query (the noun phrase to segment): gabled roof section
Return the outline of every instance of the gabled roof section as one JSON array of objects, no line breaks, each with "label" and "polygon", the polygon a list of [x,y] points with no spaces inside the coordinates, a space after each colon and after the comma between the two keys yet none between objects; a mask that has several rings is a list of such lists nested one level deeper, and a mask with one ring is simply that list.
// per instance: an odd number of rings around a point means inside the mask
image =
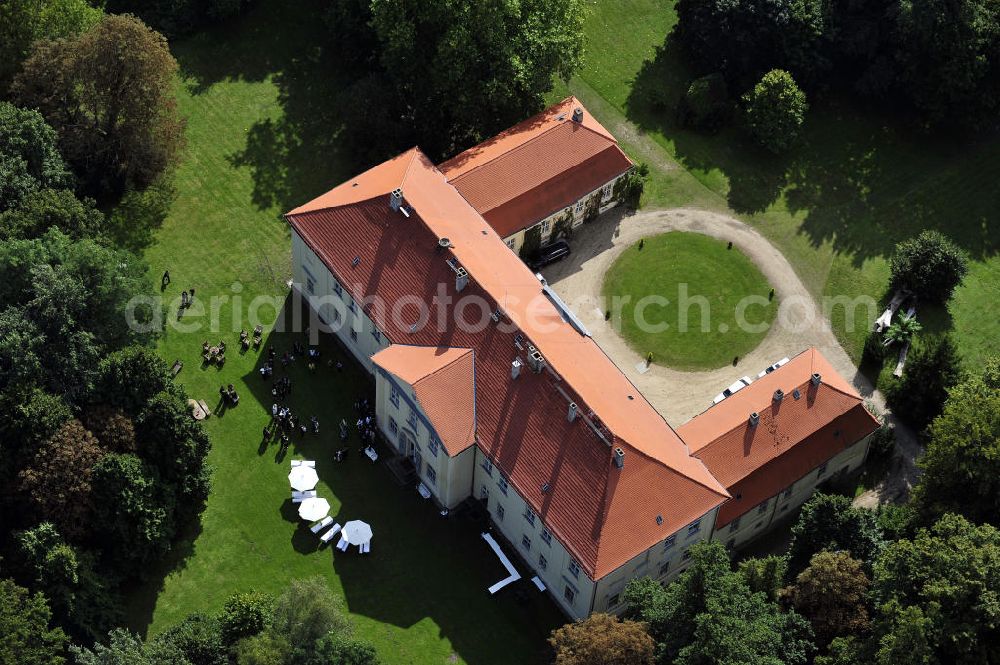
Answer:
[{"label": "gabled roof section", "polygon": [[417,401],[431,422],[449,456],[454,456],[462,452],[475,443],[476,414],[474,353],[472,349],[464,348],[429,347],[394,344],[372,356],[372,361],[381,368],[393,374],[412,386]]},{"label": "gabled roof section", "polygon": [[[797,481],[809,472],[877,429],[879,423],[865,408],[861,397],[815,348],[810,348],[777,369],[681,426],[678,433],[718,480],[726,486],[734,498],[721,508],[717,524],[721,526]],[[750,413],[758,413],[759,419],[756,425],[750,422]],[[813,373],[821,375],[818,385],[812,382]],[[775,399],[776,390],[783,391],[780,401]]]},{"label": "gabled roof section", "polygon": [[[589,336],[575,330],[542,291],[541,284],[496,233],[419,150],[402,168],[397,158],[347,183],[348,188],[365,192],[369,198],[343,197],[344,185],[287,215],[290,225],[360,304],[373,295],[389,307],[363,303],[364,311],[391,340],[414,346],[473,349],[476,390],[475,404],[476,438],[480,447],[592,578],[598,579],[721,504],[729,494]],[[456,301],[468,296],[485,304],[485,325],[473,325],[481,308],[449,309],[442,328],[415,303],[433,304],[441,287]],[[510,365],[531,343],[545,357],[546,369],[536,374],[526,367],[513,379]],[[388,192],[401,187],[408,217],[389,208]],[[454,264],[466,269],[470,279],[462,294],[456,294]],[[623,470],[611,463],[615,446],[626,451]],[[569,401],[577,403],[580,415],[571,422],[566,416]],[[499,312],[499,323],[493,323],[488,313]],[[388,315],[395,303],[406,303]],[[448,249],[438,242],[449,238]]]},{"label": "gabled roof section", "polygon": [[[509,129],[498,136],[468,150],[442,164],[440,168],[449,181],[503,238],[562,209],[630,169],[633,163],[619,148],[613,136],[590,115],[576,98],[570,97],[540,114]],[[583,110],[583,120],[578,122],[571,119],[576,108]]]},{"label": "gabled roof section", "polygon": [[615,138],[593,115],[589,113],[575,96],[570,96],[536,115],[467,150],[440,164],[439,168],[448,180],[452,180],[501,156],[529,142],[553,128],[572,121],[572,113],[575,108],[581,108],[584,112],[582,126],[603,137],[611,143],[615,143]]},{"label": "gabled roof section", "polygon": [[406,174],[420,152],[414,147],[344,183],[287,213],[290,216],[308,212],[360,203],[380,195],[386,195],[394,189],[398,188],[405,179]]}]

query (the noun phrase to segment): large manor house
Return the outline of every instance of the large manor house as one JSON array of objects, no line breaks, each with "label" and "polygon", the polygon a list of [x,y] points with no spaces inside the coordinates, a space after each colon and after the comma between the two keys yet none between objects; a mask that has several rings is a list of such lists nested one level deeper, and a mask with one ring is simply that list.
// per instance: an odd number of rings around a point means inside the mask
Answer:
[{"label": "large manor house", "polygon": [[[815,348],[802,350],[788,362],[674,430],[599,347],[567,305],[517,255],[527,233],[539,234],[543,244],[618,203],[621,179],[634,167],[612,136],[572,97],[438,166],[416,147],[363,173],[288,213],[293,253],[293,281],[342,343],[375,378],[377,423],[387,442],[411,461],[423,487],[444,510],[473,498],[483,501],[494,526],[570,617],[621,610],[621,592],[629,579],[646,575],[665,582],[684,569],[693,543],[714,539],[736,548],[756,538],[808,498],[820,481],[859,468],[866,456],[869,438],[878,425],[855,390]],[[488,309],[486,325],[462,325],[461,312],[427,322],[426,310],[443,291],[456,302],[469,295]],[[469,307],[469,319],[481,318],[480,307]]]}]

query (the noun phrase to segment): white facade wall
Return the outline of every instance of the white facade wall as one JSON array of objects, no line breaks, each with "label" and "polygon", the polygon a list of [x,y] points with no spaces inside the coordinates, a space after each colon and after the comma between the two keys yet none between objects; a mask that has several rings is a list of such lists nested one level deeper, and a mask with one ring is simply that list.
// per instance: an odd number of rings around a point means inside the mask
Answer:
[{"label": "white facade wall", "polygon": [[791,514],[815,492],[816,486],[840,473],[851,473],[858,470],[863,464],[867,454],[870,437],[866,437],[832,458],[824,465],[812,470],[783,491],[754,507],[736,519],[718,528],[712,536],[712,540],[718,540],[730,547],[738,548],[767,533],[771,527]]},{"label": "white facade wall", "polygon": [[372,355],[389,346],[389,341],[362,310],[362,303],[355,303],[346,286],[340,283],[295,230],[291,228],[292,246],[292,269],[293,283],[324,323],[330,326],[343,344],[369,372],[373,372]]},{"label": "white facade wall", "polygon": [[[542,247],[553,240],[552,234],[555,229],[556,222],[568,212],[573,215],[572,229],[576,229],[583,223],[588,204],[593,197],[601,197],[601,193],[607,186],[612,193],[615,186],[620,179],[624,177],[624,174],[613,179],[591,192],[585,195],[569,206],[559,210],[544,218],[505,238],[505,242],[515,253],[519,252],[524,242],[524,236],[527,230],[536,226],[542,225],[542,236],[541,241]],[[616,199],[613,196],[602,204],[598,210],[602,213],[614,207],[620,203],[620,199]]]},{"label": "white facade wall", "polygon": [[621,600],[621,595],[630,580],[642,577],[650,577],[662,583],[670,582],[687,567],[689,560],[686,553],[696,543],[710,540],[718,509],[716,508],[692,523],[684,527],[598,581],[592,612],[602,612],[619,613],[626,609]]},{"label": "white facade wall", "polygon": [[[629,580],[647,575],[667,582],[686,567],[685,551],[695,543],[708,539],[712,531],[717,509],[713,509],[694,524],[659,542],[618,569],[595,583],[582,569],[555,535],[547,530],[540,516],[535,515],[521,495],[508,483],[504,492],[504,477],[477,448],[474,475],[473,497],[485,500],[493,523],[544,583],[557,604],[572,618],[583,618],[596,611],[620,612],[625,609],[620,602],[620,594]],[[525,516],[529,511],[534,517],[534,524]],[[572,589],[572,601],[567,594],[567,588]],[[544,538],[543,532],[549,533],[548,543]]]},{"label": "white facade wall", "polygon": [[437,503],[449,509],[454,508],[470,495],[474,457],[473,446],[454,457],[449,456],[432,425],[417,400],[412,385],[376,367],[376,419],[386,440],[396,447],[399,453],[410,458],[421,481],[431,492]]}]

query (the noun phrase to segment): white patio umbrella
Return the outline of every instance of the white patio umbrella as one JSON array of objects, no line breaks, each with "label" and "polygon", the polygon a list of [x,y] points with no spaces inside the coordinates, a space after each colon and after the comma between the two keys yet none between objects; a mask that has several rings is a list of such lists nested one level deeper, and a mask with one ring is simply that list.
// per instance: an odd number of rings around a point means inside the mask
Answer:
[{"label": "white patio umbrella", "polygon": [[318,476],[314,468],[308,467],[304,465],[300,465],[292,468],[288,476],[289,481],[292,488],[299,491],[312,490],[318,482]]},{"label": "white patio umbrella", "polygon": [[343,528],[342,533],[343,537],[352,545],[360,545],[371,540],[373,533],[370,525],[360,520],[353,520],[347,522]]},{"label": "white patio umbrella", "polygon": [[299,514],[302,519],[309,521],[317,521],[328,515],[330,508],[330,504],[325,498],[310,498],[303,501],[299,506]]}]

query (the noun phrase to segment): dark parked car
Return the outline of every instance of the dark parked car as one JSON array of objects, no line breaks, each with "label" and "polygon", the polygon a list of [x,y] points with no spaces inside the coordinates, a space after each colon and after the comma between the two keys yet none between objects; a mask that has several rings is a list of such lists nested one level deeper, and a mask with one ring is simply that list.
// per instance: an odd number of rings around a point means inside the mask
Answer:
[{"label": "dark parked car", "polygon": [[564,258],[570,254],[570,248],[568,244],[565,240],[559,240],[540,249],[535,256],[529,263],[529,266],[532,270],[537,271],[548,265]]}]

